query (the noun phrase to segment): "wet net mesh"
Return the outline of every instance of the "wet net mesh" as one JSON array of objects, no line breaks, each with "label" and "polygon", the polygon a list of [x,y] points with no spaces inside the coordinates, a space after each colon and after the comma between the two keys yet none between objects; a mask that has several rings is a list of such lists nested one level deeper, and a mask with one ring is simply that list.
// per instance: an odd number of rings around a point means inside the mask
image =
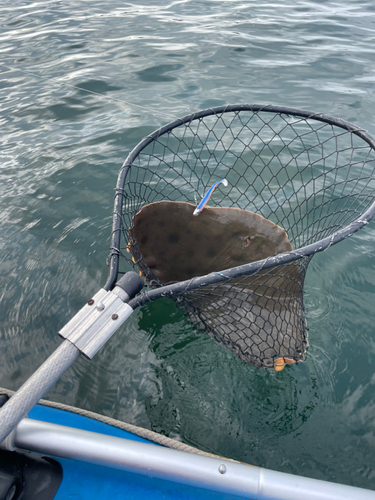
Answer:
[{"label": "wet net mesh", "polygon": [[175,298],[176,303],[191,320],[205,328],[207,332],[245,361],[260,367],[282,368],[285,364],[303,360],[308,343],[303,296],[303,285],[308,265],[314,253],[320,250],[319,242],[357,220],[374,203],[374,179],[375,155],[371,142],[364,140],[362,131],[343,122],[320,116],[283,108],[232,106],[198,113],[157,131],[130,154],[124,165],[123,183],[116,192],[122,196],[121,225],[121,242],[116,251],[120,258],[120,272],[128,269],[130,264],[140,270],[152,288],[164,285],[155,277],[141,253],[134,230],[134,218],[143,206],[162,200],[185,202],[195,205],[214,182],[224,178],[228,180],[228,188],[216,189],[208,205],[212,207],[234,207],[259,214],[285,229],[297,258],[298,250],[314,243],[314,248],[309,254],[281,266],[275,258],[273,267],[258,270],[255,274],[229,279],[194,290],[188,290]]}]

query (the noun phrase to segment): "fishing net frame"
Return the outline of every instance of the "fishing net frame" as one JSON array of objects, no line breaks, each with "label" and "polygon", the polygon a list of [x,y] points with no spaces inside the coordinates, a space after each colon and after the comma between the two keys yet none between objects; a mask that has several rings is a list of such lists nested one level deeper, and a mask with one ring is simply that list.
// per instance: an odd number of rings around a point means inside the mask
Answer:
[{"label": "fishing net frame", "polygon": [[[223,106],[199,111],[165,125],[145,138],[130,152],[119,173],[115,194],[108,278],[104,289],[111,291],[119,275],[134,267],[139,268],[150,286],[128,303],[133,309],[161,297],[171,297],[191,320],[205,327],[209,333],[245,361],[260,367],[276,367],[279,360],[282,364],[303,360],[308,343],[303,301],[303,285],[308,265],[314,254],[325,250],[350,236],[369,222],[375,213],[375,141],[366,131],[345,121],[322,114],[280,106],[243,104]],[[197,203],[214,181],[227,178],[230,187],[215,191],[208,205],[242,208],[259,214],[285,229],[294,250],[228,269],[216,270],[204,276],[195,276],[181,282],[167,284],[157,281],[140,254],[134,236],[134,218],[144,205],[163,200]],[[209,319],[221,316],[212,323]]]}]

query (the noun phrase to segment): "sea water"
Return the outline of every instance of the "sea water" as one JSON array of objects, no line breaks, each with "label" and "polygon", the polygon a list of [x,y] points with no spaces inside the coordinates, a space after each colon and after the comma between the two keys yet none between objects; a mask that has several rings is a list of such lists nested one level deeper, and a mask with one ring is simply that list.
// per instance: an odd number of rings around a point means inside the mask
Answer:
[{"label": "sea water", "polygon": [[[180,0],[167,2],[73,1],[5,2],[0,5],[0,107],[1,138],[0,195],[0,386],[16,390],[60,343],[57,332],[106,281],[115,181],[125,156],[146,134],[176,118],[204,108],[231,103],[269,103],[306,109],[343,118],[375,134],[375,8],[372,2],[349,0],[275,2],[232,0]],[[164,298],[137,310],[92,361],[78,359],[48,394],[47,398],[84,408],[154,430],[210,452],[271,469],[374,489],[375,390],[375,225],[373,221],[357,234],[313,258],[306,277],[305,298],[310,343],[305,362],[287,367],[280,373],[258,369],[242,362],[207,335],[195,330],[172,302]]]}]

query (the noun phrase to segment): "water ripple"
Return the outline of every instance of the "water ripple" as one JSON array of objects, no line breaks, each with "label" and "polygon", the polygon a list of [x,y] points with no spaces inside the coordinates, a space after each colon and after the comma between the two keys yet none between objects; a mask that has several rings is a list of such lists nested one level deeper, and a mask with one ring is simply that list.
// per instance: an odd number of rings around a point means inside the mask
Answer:
[{"label": "water ripple", "polygon": [[[128,152],[149,132],[173,119],[205,107],[238,102],[273,103],[326,112],[375,131],[374,53],[375,5],[355,0],[287,3],[193,0],[130,2],[111,1],[73,2],[15,2],[4,0],[0,9],[0,121],[2,128],[0,222],[1,337],[4,344],[0,373],[4,387],[17,388],[59,343],[56,332],[106,280],[114,186],[119,168]],[[248,367],[206,335],[198,334],[171,302],[161,300],[136,312],[91,363],[82,359],[69,370],[51,392],[50,397],[146,426],[213,452],[279,470],[375,489],[375,476],[368,466],[373,456],[374,430],[371,416],[374,410],[373,382],[374,338],[374,224],[370,224],[356,235],[312,259],[306,280],[306,303],[310,345],[305,363],[287,367],[278,374]]]}]

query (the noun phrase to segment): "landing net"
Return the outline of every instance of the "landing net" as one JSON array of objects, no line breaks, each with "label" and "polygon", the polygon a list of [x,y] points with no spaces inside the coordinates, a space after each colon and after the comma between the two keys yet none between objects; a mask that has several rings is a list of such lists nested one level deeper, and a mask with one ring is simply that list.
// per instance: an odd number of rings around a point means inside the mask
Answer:
[{"label": "landing net", "polygon": [[[162,200],[184,202],[196,205],[213,183],[221,179],[228,179],[228,187],[216,189],[209,202],[210,207],[232,207],[259,214],[287,231],[292,250],[234,269],[215,269],[206,272],[221,276],[219,282],[204,281],[198,288],[186,286],[178,295],[168,294],[192,321],[205,328],[207,332],[245,361],[260,367],[282,369],[285,364],[303,360],[308,343],[303,296],[303,286],[308,265],[313,255],[348,237],[368,222],[374,214],[375,161],[374,140],[363,130],[342,120],[304,111],[272,106],[235,105],[201,111],[167,125],[147,137],[130,153],[121,170],[116,191],[109,278],[106,287],[111,288],[118,274],[129,269],[129,264],[142,272],[152,290],[169,284],[159,281],[143,257],[134,229],[135,216],[145,206]],[[149,300],[145,291],[139,300],[139,305]]]}]

